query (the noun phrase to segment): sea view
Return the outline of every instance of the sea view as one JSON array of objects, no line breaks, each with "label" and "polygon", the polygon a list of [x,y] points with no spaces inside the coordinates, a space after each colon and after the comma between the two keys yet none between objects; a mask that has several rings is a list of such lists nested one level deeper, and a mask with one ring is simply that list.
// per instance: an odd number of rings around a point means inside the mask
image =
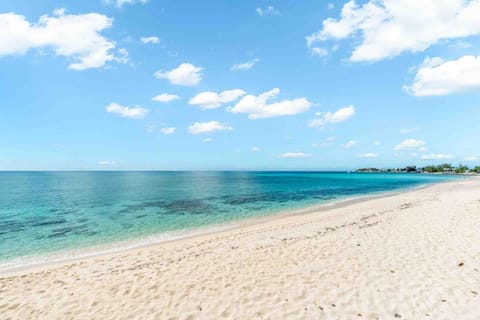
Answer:
[{"label": "sea view", "polygon": [[169,232],[186,231],[201,227],[223,223],[321,204],[351,197],[389,192],[452,179],[454,176],[412,174],[393,174],[381,173],[371,174],[336,172],[1,172],[0,177],[0,263],[13,258],[38,255],[59,251],[99,245],[163,234],[166,241]]},{"label": "sea view", "polygon": [[0,319],[65,320],[259,320],[480,320],[480,306],[480,0],[416,1],[412,0],[242,1],[95,0],[87,1],[31,0],[0,0]]}]

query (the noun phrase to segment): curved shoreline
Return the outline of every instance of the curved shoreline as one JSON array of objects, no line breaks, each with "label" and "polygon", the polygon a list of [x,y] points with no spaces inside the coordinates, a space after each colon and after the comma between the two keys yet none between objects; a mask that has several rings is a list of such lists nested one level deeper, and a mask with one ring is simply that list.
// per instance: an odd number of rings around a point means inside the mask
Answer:
[{"label": "curved shoreline", "polygon": [[339,198],[319,204],[292,209],[286,209],[268,213],[264,215],[248,217],[217,224],[212,224],[181,231],[163,232],[149,236],[116,241],[103,244],[72,249],[63,250],[34,256],[27,256],[11,259],[4,262],[0,261],[0,277],[40,269],[56,266],[91,258],[112,255],[133,250],[179,241],[231,231],[242,228],[262,224],[274,220],[296,216],[324,212],[353,205],[357,203],[383,198],[390,197],[400,194],[419,190],[441,184],[452,182],[453,181],[442,181],[440,182],[428,183],[402,188],[395,190],[381,191],[373,193],[361,195],[347,196],[344,198]]},{"label": "curved shoreline", "polygon": [[475,320],[480,312],[480,263],[478,252],[480,221],[480,179],[467,179],[431,185],[427,187],[373,198],[352,199],[320,208],[297,211],[295,215],[278,215],[235,228],[103,255],[27,269],[0,276],[0,315],[14,319],[213,319],[357,319],[361,314],[362,319],[391,319],[398,318],[447,320],[454,319]]}]

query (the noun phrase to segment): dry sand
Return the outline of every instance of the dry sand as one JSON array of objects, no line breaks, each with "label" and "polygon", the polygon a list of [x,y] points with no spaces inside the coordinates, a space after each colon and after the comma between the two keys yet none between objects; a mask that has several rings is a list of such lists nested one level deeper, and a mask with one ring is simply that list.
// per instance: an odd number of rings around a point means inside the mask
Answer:
[{"label": "dry sand", "polygon": [[25,270],[13,274],[0,276],[0,319],[436,319],[480,319],[480,178],[440,184],[384,198],[369,200],[334,209],[302,215],[272,218],[257,224],[226,231],[77,261]]}]

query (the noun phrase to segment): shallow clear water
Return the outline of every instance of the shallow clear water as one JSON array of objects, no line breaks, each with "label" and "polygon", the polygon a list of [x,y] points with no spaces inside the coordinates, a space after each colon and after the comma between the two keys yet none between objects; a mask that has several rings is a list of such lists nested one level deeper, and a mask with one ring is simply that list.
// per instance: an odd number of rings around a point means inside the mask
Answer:
[{"label": "shallow clear water", "polygon": [[449,176],[410,174],[374,174],[303,172],[0,172],[0,260],[84,247],[148,236],[176,230],[187,230],[192,228],[303,207],[348,197],[396,190],[454,178]]}]

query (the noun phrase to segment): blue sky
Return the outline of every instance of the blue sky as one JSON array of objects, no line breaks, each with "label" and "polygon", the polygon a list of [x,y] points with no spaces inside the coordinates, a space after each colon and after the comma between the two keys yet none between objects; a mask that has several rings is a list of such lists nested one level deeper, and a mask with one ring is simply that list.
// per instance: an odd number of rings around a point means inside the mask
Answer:
[{"label": "blue sky", "polygon": [[369,166],[388,167],[446,162],[480,165],[480,105],[480,1],[447,0],[442,2],[405,0],[357,1],[201,1],[137,0],[47,1],[4,0],[0,6],[0,170],[173,170],[280,169],[337,170]]}]

